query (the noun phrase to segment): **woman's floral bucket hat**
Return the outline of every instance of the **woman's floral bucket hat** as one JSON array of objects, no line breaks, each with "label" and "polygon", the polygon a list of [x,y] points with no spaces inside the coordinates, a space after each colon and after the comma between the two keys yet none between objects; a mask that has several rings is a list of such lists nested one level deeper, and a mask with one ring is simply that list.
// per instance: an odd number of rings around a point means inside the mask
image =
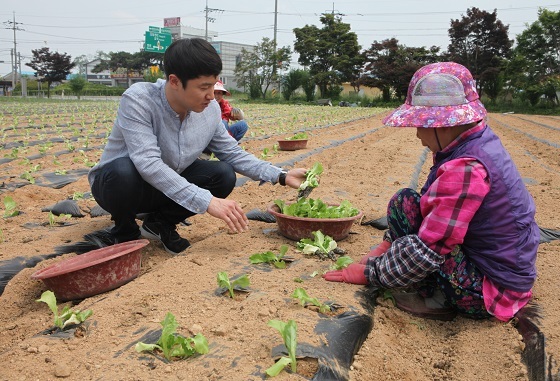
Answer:
[{"label": "woman's floral bucket hat", "polygon": [[422,127],[427,128],[450,127],[462,125],[480,121],[486,117],[486,109],[479,99],[474,80],[469,70],[462,65],[452,62],[441,62],[424,66],[415,72],[410,82],[405,103],[384,119],[383,123],[388,126],[399,127]]}]

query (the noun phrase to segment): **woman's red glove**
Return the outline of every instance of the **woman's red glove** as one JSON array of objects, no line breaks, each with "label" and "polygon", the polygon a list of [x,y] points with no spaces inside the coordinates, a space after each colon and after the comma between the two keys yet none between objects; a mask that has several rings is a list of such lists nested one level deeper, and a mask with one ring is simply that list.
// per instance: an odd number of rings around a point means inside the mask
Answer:
[{"label": "woman's red glove", "polygon": [[377,257],[382,255],[386,253],[386,252],[391,246],[391,242],[383,240],[378,246],[373,249],[361,259],[359,263],[364,265],[367,264],[367,260],[371,257]]},{"label": "woman's red glove", "polygon": [[343,282],[361,285],[366,285],[370,283],[366,278],[364,272],[366,265],[353,263],[344,269],[340,270],[334,270],[326,272],[323,276],[324,279],[328,281],[339,282]]}]

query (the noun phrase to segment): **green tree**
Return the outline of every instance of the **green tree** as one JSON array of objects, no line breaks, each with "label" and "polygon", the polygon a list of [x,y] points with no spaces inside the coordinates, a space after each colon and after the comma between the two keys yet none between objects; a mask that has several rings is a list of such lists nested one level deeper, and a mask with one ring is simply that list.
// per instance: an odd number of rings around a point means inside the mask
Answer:
[{"label": "green tree", "polygon": [[51,52],[48,47],[32,50],[33,59],[25,65],[27,65],[35,70],[35,75],[38,79],[38,81],[47,83],[47,97],[50,98],[50,88],[52,83],[63,81],[67,77],[71,70],[76,65],[71,61],[71,57],[65,53]]},{"label": "green tree", "polygon": [[85,75],[85,65],[92,60],[86,55],[80,55],[75,58],[73,62],[74,62],[76,69],[77,67],[78,72],[77,74],[81,75]]},{"label": "green tree", "polygon": [[363,53],[365,65],[360,80],[360,84],[369,87],[374,87],[379,88],[382,92],[383,99],[386,103],[391,100],[391,94],[394,93],[397,98],[401,99],[406,96],[409,82],[415,71],[424,65],[440,61],[442,59],[439,53],[439,47],[433,46],[428,49],[423,47],[419,48],[407,47],[399,43],[397,39],[393,38],[384,40],[380,42],[374,41],[369,49],[365,50]]},{"label": "green tree", "polygon": [[[110,70],[116,73],[119,69],[124,71],[126,74],[127,82],[132,72],[145,73],[152,66],[158,66],[161,72],[163,65],[163,54],[143,51],[132,53],[122,51],[118,52],[109,52],[106,57],[99,56],[100,62],[92,70],[92,72],[97,73],[106,70]],[[146,75],[153,75],[152,71]]]},{"label": "green tree", "polygon": [[452,20],[449,31],[450,43],[448,50],[450,60],[462,64],[468,68],[477,82],[477,90],[481,96],[485,87],[496,86],[488,82],[497,82],[504,59],[510,58],[513,41],[508,38],[508,28],[498,19],[496,9],[491,13],[473,7],[466,10],[467,14],[460,19]]},{"label": "green tree", "polygon": [[289,101],[292,96],[297,89],[302,86],[303,80],[305,74],[304,70],[300,69],[290,70],[287,75],[282,78],[282,94],[285,100]]},{"label": "green tree", "polygon": [[514,50],[514,59],[508,65],[506,76],[512,87],[530,94],[527,98],[533,105],[537,103],[541,95],[545,95],[550,101],[557,101],[556,96],[556,78],[560,72],[560,13],[540,8],[538,14],[538,20],[529,25],[527,29],[517,36],[517,45]]},{"label": "green tree", "polygon": [[313,78],[308,70],[304,70],[302,74],[302,87],[304,91],[306,96],[306,100],[309,102],[313,101],[315,96],[316,85]]},{"label": "green tree", "polygon": [[74,75],[68,82],[69,86],[72,91],[78,98],[79,99],[81,98],[81,94],[87,83],[86,79],[81,75]]},{"label": "green tree", "polygon": [[302,65],[308,67],[314,81],[319,89],[322,98],[328,97],[332,94],[337,95],[340,91],[340,84],[346,81],[351,81],[358,76],[364,59],[360,53],[361,47],[358,42],[356,33],[350,31],[350,25],[342,22],[341,18],[331,14],[323,14],[319,19],[324,26],[320,29],[313,25],[307,25],[301,28],[294,28],[296,39],[294,49],[299,55],[298,62]]},{"label": "green tree", "polygon": [[131,69],[135,64],[132,53],[121,51],[119,52],[109,52],[109,59],[101,59],[100,63],[95,66],[91,72],[98,73],[105,70],[110,70],[114,72],[121,68],[126,71],[127,80],[129,78]]},{"label": "green tree", "polygon": [[291,49],[286,46],[278,49],[274,41],[264,37],[260,43],[257,43],[253,50],[242,49],[240,57],[234,72],[238,86],[249,88],[249,94],[252,99],[261,95],[264,100],[270,86],[278,81],[278,70],[287,69],[291,58]]},{"label": "green tree", "polygon": [[499,68],[493,68],[488,71],[492,74],[490,79],[485,82],[484,90],[486,95],[490,98],[491,102],[495,104],[497,99],[499,95],[503,90],[504,86],[504,72]]},{"label": "green tree", "polygon": [[140,71],[149,69],[150,67],[157,66],[160,72],[163,72],[163,54],[141,50],[133,55],[134,61],[135,59],[134,66],[135,68]]}]

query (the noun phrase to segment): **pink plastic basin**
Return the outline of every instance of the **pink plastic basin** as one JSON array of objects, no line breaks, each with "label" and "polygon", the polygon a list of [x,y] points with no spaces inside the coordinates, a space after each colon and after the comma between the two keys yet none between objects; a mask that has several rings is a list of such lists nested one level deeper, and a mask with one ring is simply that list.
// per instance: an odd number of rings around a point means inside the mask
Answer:
[{"label": "pink plastic basin", "polygon": [[355,216],[343,218],[326,218],[322,219],[316,218],[308,218],[291,216],[280,213],[279,207],[275,204],[268,206],[268,212],[275,216],[279,232],[285,237],[297,241],[303,238],[313,238],[312,232],[319,230],[325,235],[328,235],[336,241],[342,240],[348,236],[353,223],[364,215],[361,211]]},{"label": "pink plastic basin", "polygon": [[30,278],[42,280],[49,290],[53,291],[58,301],[64,301],[87,298],[119,287],[137,277],[140,273],[142,248],[149,244],[148,240],[140,239],[97,249],[51,265],[32,274]]}]

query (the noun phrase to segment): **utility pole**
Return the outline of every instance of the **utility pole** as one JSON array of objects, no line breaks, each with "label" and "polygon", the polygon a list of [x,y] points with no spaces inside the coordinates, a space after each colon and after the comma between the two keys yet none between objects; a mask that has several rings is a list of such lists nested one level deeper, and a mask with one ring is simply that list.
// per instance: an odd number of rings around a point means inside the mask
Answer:
[{"label": "utility pole", "polygon": [[14,75],[15,59],[14,54],[14,50],[13,47],[10,51],[11,61],[11,65],[12,71],[11,69],[12,83],[12,93],[15,87],[14,78],[15,78]]},{"label": "utility pole", "polygon": [[[345,14],[338,12],[340,11],[335,10],[335,4],[333,1],[333,7],[331,11],[329,12],[334,16],[345,16]],[[326,11],[324,12],[328,12],[330,11]]]},{"label": "utility pole", "polygon": [[12,89],[15,89],[17,82],[17,59],[18,55],[17,52],[16,31],[23,31],[17,25],[22,23],[17,23],[15,17],[15,12],[13,12],[13,21],[7,21],[3,23],[9,26],[4,29],[13,29],[13,40],[14,46],[12,52]]},{"label": "utility pole", "polygon": [[[274,54],[276,54],[277,50],[277,22],[278,4],[278,0],[275,0],[274,22],[274,35],[273,40]],[[277,66],[276,57],[273,64],[273,78],[277,79],[276,78],[277,72]],[[280,90],[280,85],[278,81],[278,90]]]},{"label": "utility pole", "polygon": [[278,5],[278,0],[275,0],[275,4],[274,19],[274,38],[273,38],[275,50],[276,52],[277,42],[277,23]]},{"label": "utility pole", "polygon": [[21,60],[21,54],[22,53],[18,52],[18,63],[19,71],[19,75],[20,81],[22,77]]},{"label": "utility pole", "polygon": [[206,21],[205,26],[206,24],[205,33],[205,40],[208,41],[208,22],[212,22],[213,23],[216,19],[209,16],[210,13],[213,12],[221,12],[225,11],[221,9],[211,8],[208,7],[208,0],[206,0],[205,15],[205,19]]}]

